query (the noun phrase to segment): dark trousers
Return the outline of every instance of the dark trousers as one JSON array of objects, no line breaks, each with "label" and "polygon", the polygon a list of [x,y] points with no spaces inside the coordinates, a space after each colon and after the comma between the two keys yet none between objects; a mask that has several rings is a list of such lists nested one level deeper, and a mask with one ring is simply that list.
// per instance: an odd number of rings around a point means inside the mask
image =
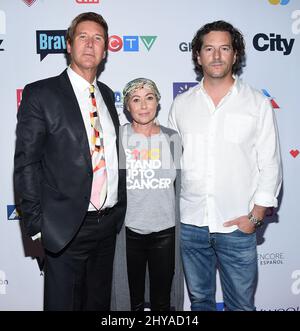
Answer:
[{"label": "dark trousers", "polygon": [[92,215],[87,215],[79,231],[67,247],[57,254],[46,251],[45,260],[44,310],[91,310],[106,311],[110,310],[111,289],[113,261],[115,248],[116,233],[114,220],[108,215],[100,217]]},{"label": "dark trousers", "polygon": [[174,273],[175,257],[175,227],[158,232],[144,235],[133,232],[126,227],[126,246],[128,275],[131,304],[131,309],[134,311],[144,310],[145,282],[146,266],[148,262],[150,286],[150,303],[152,311],[170,311],[170,296],[172,281]]}]

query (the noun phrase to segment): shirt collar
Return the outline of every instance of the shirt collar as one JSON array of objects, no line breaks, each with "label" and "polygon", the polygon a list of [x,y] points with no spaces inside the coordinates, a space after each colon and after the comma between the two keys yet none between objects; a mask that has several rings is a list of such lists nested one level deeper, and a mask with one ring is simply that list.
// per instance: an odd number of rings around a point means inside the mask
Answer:
[{"label": "shirt collar", "polygon": [[[232,75],[234,82],[229,91],[231,93],[236,94],[240,91],[241,85],[241,80],[236,75]],[[199,85],[199,91],[201,90],[205,92],[204,85],[204,77],[203,77],[200,82]]]},{"label": "shirt collar", "polygon": [[[78,74],[69,66],[67,70],[68,75],[72,84],[75,88],[81,92],[88,90],[91,84]],[[96,83],[96,79],[95,77],[93,84],[95,87],[95,89],[97,85]]]}]

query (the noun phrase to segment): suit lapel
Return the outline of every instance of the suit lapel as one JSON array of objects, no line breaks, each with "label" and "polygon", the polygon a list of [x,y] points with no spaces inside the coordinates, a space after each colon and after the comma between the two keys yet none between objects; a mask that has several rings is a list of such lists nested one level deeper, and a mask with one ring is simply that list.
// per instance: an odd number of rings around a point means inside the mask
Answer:
[{"label": "suit lapel", "polygon": [[76,96],[74,92],[66,70],[59,76],[59,82],[61,87],[61,91],[63,95],[62,101],[68,122],[68,124],[72,127],[72,131],[74,134],[78,142],[78,144],[81,148],[84,156],[89,166],[92,168],[92,164],[91,161],[89,144],[84,123],[79,105]]}]

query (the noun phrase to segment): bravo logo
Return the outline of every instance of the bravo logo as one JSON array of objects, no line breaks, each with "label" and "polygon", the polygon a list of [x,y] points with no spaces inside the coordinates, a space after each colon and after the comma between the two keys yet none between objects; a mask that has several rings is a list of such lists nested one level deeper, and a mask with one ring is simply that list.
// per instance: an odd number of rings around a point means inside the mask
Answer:
[{"label": "bravo logo", "polygon": [[268,35],[264,33],[259,33],[254,36],[253,41],[253,45],[256,50],[261,51],[274,51],[283,52],[283,55],[287,55],[291,54],[295,39],[294,38],[288,39],[284,38],[279,34],[271,33]]},{"label": "bravo logo", "polygon": [[121,51],[122,47],[124,52],[139,52],[140,48],[140,40],[145,47],[149,52],[157,38],[157,36],[125,36],[121,37],[117,35],[113,35],[109,37],[108,49],[112,52],[116,52]]},{"label": "bravo logo", "polygon": [[35,32],[37,33],[36,34],[37,54],[40,54],[40,61],[41,61],[49,54],[57,54],[66,53],[66,39],[65,41],[66,30],[39,30]]}]

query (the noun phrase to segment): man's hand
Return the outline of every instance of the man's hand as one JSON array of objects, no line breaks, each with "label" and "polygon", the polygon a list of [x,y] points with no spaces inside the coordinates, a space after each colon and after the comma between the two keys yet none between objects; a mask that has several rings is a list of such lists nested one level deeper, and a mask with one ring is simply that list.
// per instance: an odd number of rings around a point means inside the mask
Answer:
[{"label": "man's hand", "polygon": [[239,228],[239,230],[245,233],[251,234],[252,233],[255,231],[255,227],[254,226],[250,221],[247,215],[245,215],[229,221],[223,223],[224,226],[227,227],[235,225]]}]

